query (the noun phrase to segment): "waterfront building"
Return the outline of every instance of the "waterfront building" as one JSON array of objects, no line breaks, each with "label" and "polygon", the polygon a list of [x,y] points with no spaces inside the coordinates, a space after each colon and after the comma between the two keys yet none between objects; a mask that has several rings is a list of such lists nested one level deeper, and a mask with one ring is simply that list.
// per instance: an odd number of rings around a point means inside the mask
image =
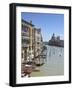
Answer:
[{"label": "waterfront building", "polygon": [[58,36],[56,37],[54,33],[51,38],[52,39],[50,39],[48,44],[52,46],[55,46],[64,47],[64,40],[62,40],[61,41],[60,36]]},{"label": "waterfront building", "polygon": [[41,61],[40,62],[40,57],[42,50],[43,46],[43,42],[41,33],[41,29],[39,28],[34,28],[33,32],[34,34],[33,39],[34,37],[33,41],[34,51],[34,58],[36,63],[40,63]]},{"label": "waterfront building", "polygon": [[24,20],[22,20],[22,24],[21,29],[22,29],[21,32],[21,42],[22,40],[21,45],[22,46],[21,49],[22,53],[21,57],[22,59],[22,63],[26,63],[27,62],[32,61],[36,62],[38,55],[40,55],[42,50],[42,40],[41,29],[40,28],[36,28],[32,23],[32,21],[28,22]]},{"label": "waterfront building", "polygon": [[[31,55],[32,49],[32,29],[34,25],[26,21],[22,20],[22,24],[21,29],[22,27],[21,34],[21,41],[22,51],[21,49],[22,53],[22,62],[26,61],[30,58],[28,57],[29,55],[30,53]],[[29,52],[30,50],[31,52]]]}]

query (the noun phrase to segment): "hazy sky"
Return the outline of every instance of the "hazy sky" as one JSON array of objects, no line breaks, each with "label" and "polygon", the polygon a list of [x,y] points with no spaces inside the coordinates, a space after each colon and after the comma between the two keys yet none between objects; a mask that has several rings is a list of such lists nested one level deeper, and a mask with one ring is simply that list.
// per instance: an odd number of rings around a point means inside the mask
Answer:
[{"label": "hazy sky", "polygon": [[43,36],[43,41],[49,41],[49,40],[54,32],[55,34],[56,35],[61,36],[61,39],[64,39],[64,15],[62,14],[56,14],[42,13],[32,13],[26,12],[22,12],[21,14],[21,18],[29,22],[31,19],[32,21],[32,22],[35,26],[36,27],[41,28],[42,38]]}]

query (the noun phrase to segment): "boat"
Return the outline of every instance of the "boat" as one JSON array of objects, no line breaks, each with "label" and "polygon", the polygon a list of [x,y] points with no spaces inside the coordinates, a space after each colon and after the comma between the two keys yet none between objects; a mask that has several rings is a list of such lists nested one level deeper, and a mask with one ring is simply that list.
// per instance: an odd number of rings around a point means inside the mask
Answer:
[{"label": "boat", "polygon": [[41,66],[45,63],[36,63],[36,66]]}]

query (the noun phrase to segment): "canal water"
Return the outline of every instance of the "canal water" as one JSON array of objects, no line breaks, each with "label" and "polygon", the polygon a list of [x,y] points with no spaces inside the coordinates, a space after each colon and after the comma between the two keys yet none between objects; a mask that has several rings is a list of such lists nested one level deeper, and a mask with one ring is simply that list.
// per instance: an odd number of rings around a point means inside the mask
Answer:
[{"label": "canal water", "polygon": [[51,46],[46,45],[47,49],[46,51],[45,49],[46,57],[44,60],[44,65],[43,65],[37,68],[39,68],[39,71],[35,71],[31,73],[31,77],[35,77],[36,75],[36,77],[43,76],[53,76],[60,75],[64,75],[64,48],[63,47],[59,47]]}]

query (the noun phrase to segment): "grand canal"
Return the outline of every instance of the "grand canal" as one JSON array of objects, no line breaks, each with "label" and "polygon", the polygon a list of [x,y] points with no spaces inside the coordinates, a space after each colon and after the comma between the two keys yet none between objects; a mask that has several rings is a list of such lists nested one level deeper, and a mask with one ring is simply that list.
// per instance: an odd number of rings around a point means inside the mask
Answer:
[{"label": "grand canal", "polygon": [[63,47],[59,47],[51,46],[46,45],[47,49],[46,51],[45,49],[46,54],[46,58],[44,60],[44,64],[43,65],[38,67],[39,69],[39,71],[34,71],[31,73],[31,77],[33,77],[38,76],[36,77],[43,76],[50,76],[63,75],[64,73],[64,48]]}]

